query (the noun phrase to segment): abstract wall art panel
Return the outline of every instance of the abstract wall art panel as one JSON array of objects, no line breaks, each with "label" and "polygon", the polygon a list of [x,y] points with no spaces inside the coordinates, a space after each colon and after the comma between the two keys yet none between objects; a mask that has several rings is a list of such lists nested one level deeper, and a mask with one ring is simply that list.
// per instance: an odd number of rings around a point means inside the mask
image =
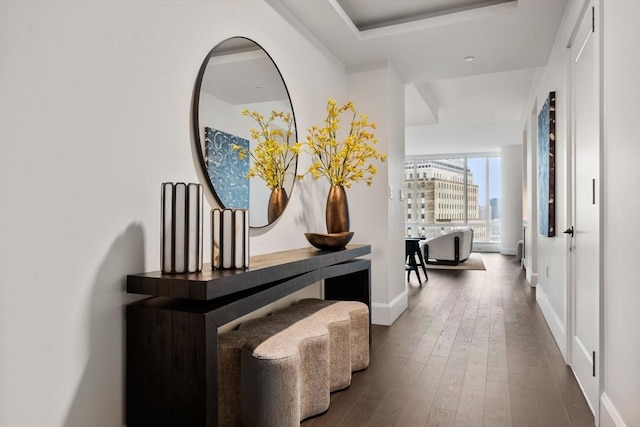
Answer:
[{"label": "abstract wall art panel", "polygon": [[550,92],[538,116],[538,178],[537,182],[538,186],[538,229],[540,234],[547,237],[555,237],[555,111],[555,92]]},{"label": "abstract wall art panel", "polygon": [[240,159],[237,152],[233,150],[232,143],[247,149],[249,148],[249,141],[231,134],[205,126],[205,161],[208,175],[224,208],[233,209],[249,209],[249,181],[246,176],[249,170],[249,157],[247,156],[244,160]]}]

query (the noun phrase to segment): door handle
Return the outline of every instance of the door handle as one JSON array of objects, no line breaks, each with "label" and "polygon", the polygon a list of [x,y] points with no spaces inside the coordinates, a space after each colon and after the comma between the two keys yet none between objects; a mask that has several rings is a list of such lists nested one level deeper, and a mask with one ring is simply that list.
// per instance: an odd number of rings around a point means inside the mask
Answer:
[{"label": "door handle", "polygon": [[571,227],[567,229],[562,233],[566,234],[570,234],[572,238],[574,235],[574,228],[572,225]]}]

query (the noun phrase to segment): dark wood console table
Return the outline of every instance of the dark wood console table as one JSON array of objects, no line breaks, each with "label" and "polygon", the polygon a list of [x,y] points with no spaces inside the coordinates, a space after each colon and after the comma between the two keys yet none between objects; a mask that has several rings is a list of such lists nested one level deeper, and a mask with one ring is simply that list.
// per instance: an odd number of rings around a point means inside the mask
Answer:
[{"label": "dark wood console table", "polygon": [[166,275],[156,272],[127,276],[127,292],[154,296],[127,306],[127,344],[126,405],[127,423],[128,427],[199,426],[217,426],[217,347],[218,327],[323,279],[325,299],[361,301],[369,306],[371,313],[370,288],[370,260],[357,258],[371,252],[371,245],[350,245],[344,250],[329,252],[308,248],[287,251],[251,257],[250,268],[243,270],[211,270],[210,265],[205,265],[201,273]]}]

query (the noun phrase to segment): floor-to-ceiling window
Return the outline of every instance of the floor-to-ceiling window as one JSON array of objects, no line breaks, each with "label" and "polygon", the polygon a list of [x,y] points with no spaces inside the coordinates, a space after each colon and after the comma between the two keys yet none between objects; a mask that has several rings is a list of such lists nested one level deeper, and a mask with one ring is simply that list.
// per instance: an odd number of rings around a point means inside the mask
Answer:
[{"label": "floor-to-ceiling window", "polygon": [[478,156],[466,155],[458,157],[437,158],[429,157],[417,157],[407,158],[405,162],[405,179],[406,235],[431,238],[450,229],[469,227],[474,229],[474,242],[500,242],[500,200],[501,196],[500,169],[500,155],[488,155]]}]

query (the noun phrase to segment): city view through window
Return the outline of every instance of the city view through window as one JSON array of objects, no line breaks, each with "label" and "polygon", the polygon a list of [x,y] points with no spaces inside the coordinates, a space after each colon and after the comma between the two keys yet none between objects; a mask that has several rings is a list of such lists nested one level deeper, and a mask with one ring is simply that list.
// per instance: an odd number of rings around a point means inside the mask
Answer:
[{"label": "city view through window", "polygon": [[500,156],[485,156],[483,157],[467,157],[436,159],[406,159],[405,164],[405,230],[407,236],[431,238],[449,230],[466,227],[474,229],[474,242],[500,242],[500,200],[501,194],[500,171]]}]

